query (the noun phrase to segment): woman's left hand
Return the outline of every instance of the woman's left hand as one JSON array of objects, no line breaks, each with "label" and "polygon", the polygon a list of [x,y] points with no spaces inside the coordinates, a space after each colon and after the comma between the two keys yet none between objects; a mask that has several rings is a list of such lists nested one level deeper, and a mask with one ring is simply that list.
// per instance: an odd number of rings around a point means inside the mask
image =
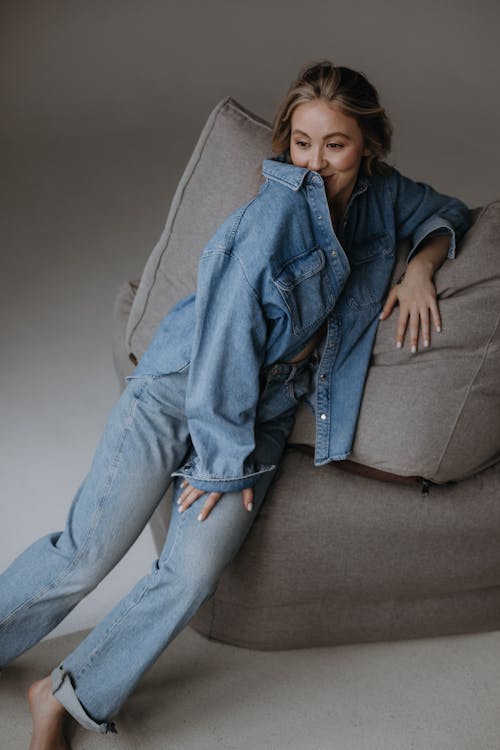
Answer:
[{"label": "woman's left hand", "polygon": [[[199,499],[203,495],[207,493],[203,490],[194,487],[185,479],[181,485],[183,491],[177,501],[178,511],[183,512]],[[225,493],[215,492],[209,493],[206,501],[198,517],[199,522],[205,520],[208,516],[213,508]],[[248,511],[253,510],[253,488],[247,488],[242,491],[244,508]]]},{"label": "woman's left hand", "polygon": [[410,351],[416,354],[418,347],[419,331],[422,337],[423,346],[427,348],[430,344],[430,319],[432,318],[435,330],[440,333],[441,327],[441,320],[436,297],[436,290],[431,276],[418,264],[409,264],[406,274],[401,282],[392,287],[380,315],[380,320],[385,320],[391,313],[397,302],[400,308],[396,334],[396,347],[402,348],[406,331],[409,325]]},{"label": "woman's left hand", "polygon": [[436,290],[433,281],[434,274],[447,257],[450,241],[449,235],[440,235],[429,238],[422,243],[418,252],[409,262],[403,279],[391,289],[380,315],[380,320],[385,320],[390,314],[395,304],[399,303],[400,311],[396,334],[396,344],[398,348],[402,348],[406,330],[409,323],[410,341],[410,349],[412,353],[416,353],[418,346],[419,332],[421,332],[424,347],[428,347],[430,343],[430,320],[431,316],[436,331],[441,332],[441,320],[437,302]]}]

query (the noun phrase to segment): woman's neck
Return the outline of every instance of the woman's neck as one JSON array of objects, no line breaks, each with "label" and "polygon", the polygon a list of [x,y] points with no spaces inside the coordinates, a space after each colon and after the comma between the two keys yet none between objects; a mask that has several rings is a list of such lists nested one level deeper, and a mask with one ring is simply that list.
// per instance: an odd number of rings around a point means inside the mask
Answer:
[{"label": "woman's neck", "polygon": [[331,219],[334,230],[337,233],[341,228],[345,212],[346,207],[343,202],[339,201],[338,203],[329,203],[330,215]]},{"label": "woman's neck", "polygon": [[354,185],[346,195],[345,193],[337,195],[333,198],[328,199],[328,203],[330,212],[331,219],[335,232],[337,232],[341,229],[347,208],[353,192]]},{"label": "woman's neck", "polygon": [[337,232],[342,226],[346,211],[352,195],[354,191],[357,180],[357,176],[352,181],[341,190],[337,192],[332,196],[327,196],[331,219],[335,231]]}]

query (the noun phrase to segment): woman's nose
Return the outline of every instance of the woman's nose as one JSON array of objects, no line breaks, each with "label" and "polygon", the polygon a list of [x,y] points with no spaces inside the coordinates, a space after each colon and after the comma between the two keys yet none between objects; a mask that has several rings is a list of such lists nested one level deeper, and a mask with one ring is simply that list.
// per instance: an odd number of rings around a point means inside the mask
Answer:
[{"label": "woman's nose", "polygon": [[313,171],[320,171],[327,164],[321,151],[317,151],[312,153],[309,161],[309,169]]}]

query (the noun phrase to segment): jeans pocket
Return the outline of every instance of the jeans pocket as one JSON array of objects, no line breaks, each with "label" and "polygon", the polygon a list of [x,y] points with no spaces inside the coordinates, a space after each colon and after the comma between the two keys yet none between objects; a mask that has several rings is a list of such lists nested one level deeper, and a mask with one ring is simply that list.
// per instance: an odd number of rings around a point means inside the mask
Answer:
[{"label": "jeans pocket", "polygon": [[125,378],[127,384],[126,389],[135,400],[143,401],[145,391],[153,377],[149,375],[136,375],[132,374]]},{"label": "jeans pocket", "polygon": [[313,390],[318,360],[318,354],[316,350],[306,359],[297,364],[277,363],[270,367],[263,377],[263,386],[259,403],[257,421],[266,421],[277,417],[289,411],[294,411],[302,398]]},{"label": "jeans pocket", "polygon": [[297,402],[298,402],[312,391],[314,387],[315,374],[317,365],[315,361],[309,361],[299,369],[290,380],[288,385],[290,386],[291,396]]}]

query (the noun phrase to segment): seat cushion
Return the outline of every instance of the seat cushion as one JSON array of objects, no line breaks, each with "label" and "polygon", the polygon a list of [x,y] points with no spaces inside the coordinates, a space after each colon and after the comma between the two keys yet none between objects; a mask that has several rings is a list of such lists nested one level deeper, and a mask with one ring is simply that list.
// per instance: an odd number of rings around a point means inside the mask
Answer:
[{"label": "seat cushion", "polygon": [[[442,333],[432,335],[431,347],[414,355],[394,347],[397,310],[379,326],[361,409],[352,457],[353,462],[401,476],[419,475],[438,483],[462,479],[500,460],[500,333],[498,324],[500,313],[500,202],[496,202],[473,214],[474,225],[459,246],[456,260],[445,262],[435,277],[443,323]],[[261,180],[261,159],[271,156],[270,125],[229,98],[220,102],[211,113],[175,193],[164,230],[145,267],[127,323],[127,351],[138,359],[146,348],[157,325],[172,305],[195,290],[198,255],[216,228],[235,209],[255,195]],[[300,409],[291,442],[314,446],[314,423],[307,405]],[[393,278],[400,276],[408,248],[401,242]]]},{"label": "seat cushion", "polygon": [[417,487],[377,481],[342,471],[334,464],[314,468],[310,458],[288,447],[283,460],[278,480],[273,484],[241,550],[224,572],[214,596],[204,603],[190,623],[204,636],[235,645],[260,649],[286,649],[421,637],[499,629],[500,625],[500,550],[497,539],[500,526],[500,464],[460,483],[431,487],[427,495]]}]

